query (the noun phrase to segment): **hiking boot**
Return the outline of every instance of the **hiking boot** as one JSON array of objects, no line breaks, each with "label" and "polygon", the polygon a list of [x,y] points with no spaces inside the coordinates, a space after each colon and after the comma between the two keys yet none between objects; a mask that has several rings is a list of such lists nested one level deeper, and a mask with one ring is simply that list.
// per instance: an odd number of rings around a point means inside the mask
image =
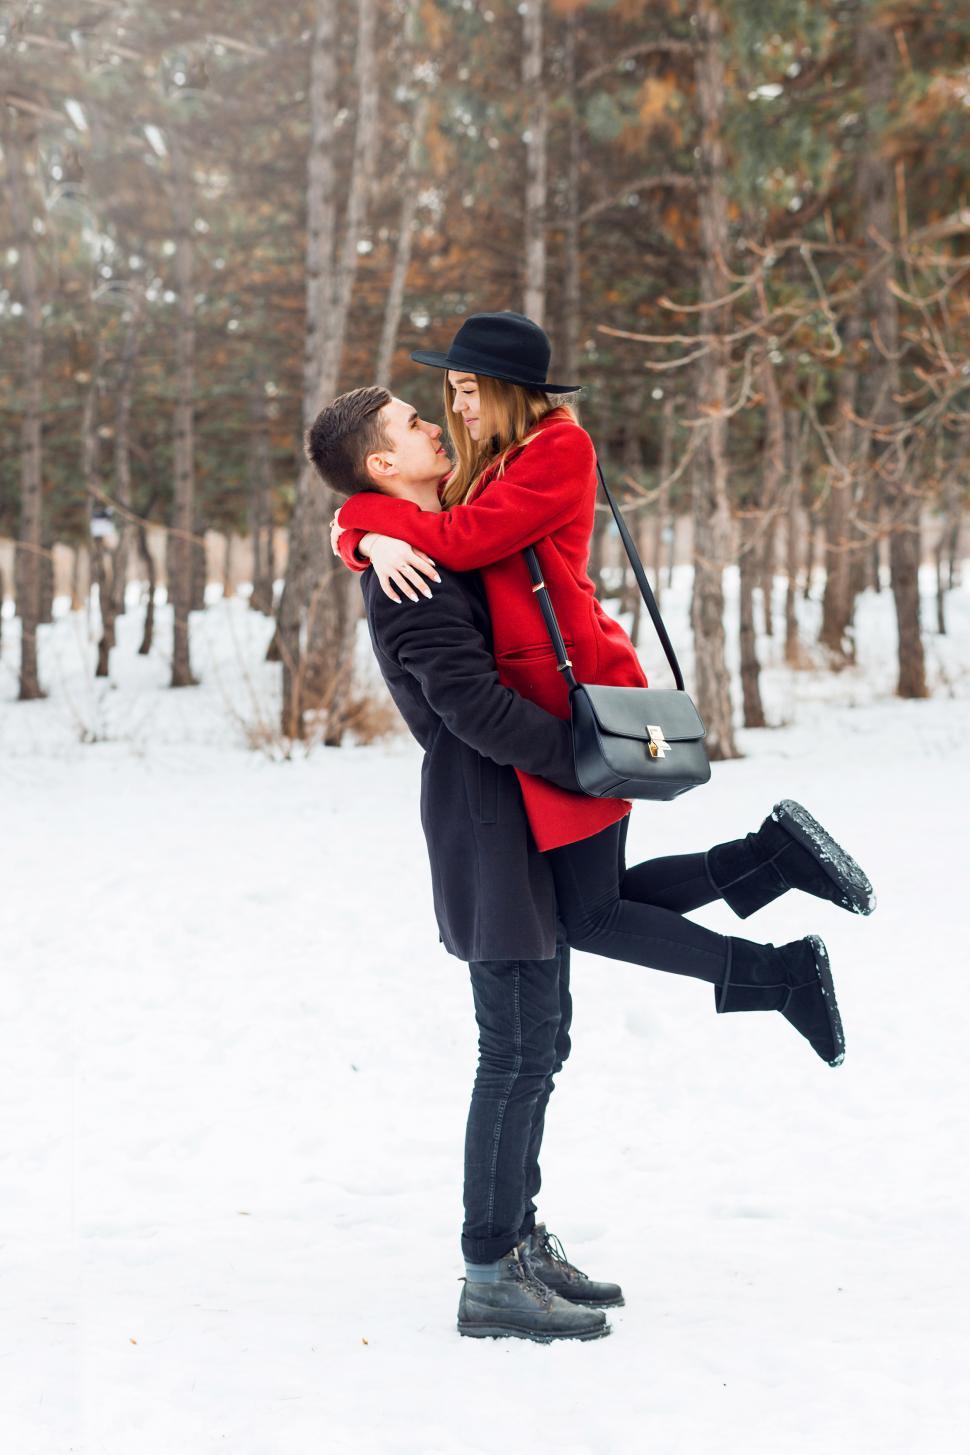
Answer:
[{"label": "hiking boot", "polygon": [[595,1308],[624,1306],[624,1300],[621,1288],[615,1283],[594,1281],[568,1261],[558,1238],[547,1230],[544,1223],[538,1223],[525,1243],[530,1267],[543,1283],[560,1297],[577,1304]]},{"label": "hiking boot", "polygon": [[778,947],[731,938],[727,969],[720,987],[716,989],[717,1012],[760,1010],[779,1010],[828,1065],[835,1067],[843,1062],[845,1050],[844,1036],[836,999],[827,949],[819,936],[812,936]]},{"label": "hiking boot", "polygon": [[707,852],[708,875],[721,896],[740,918],[745,918],[790,889],[797,889],[830,901],[851,912],[868,916],[877,905],[872,885],[862,869],[804,807],[791,799],[779,801],[757,831],[742,839],[715,846]]},{"label": "hiking boot", "polygon": [[460,1335],[475,1337],[516,1337],[546,1343],[558,1339],[595,1339],[612,1333],[604,1314],[595,1309],[580,1307],[557,1296],[531,1272],[524,1239],[501,1260],[501,1277],[497,1282],[484,1283],[465,1280],[459,1303],[457,1328]]}]

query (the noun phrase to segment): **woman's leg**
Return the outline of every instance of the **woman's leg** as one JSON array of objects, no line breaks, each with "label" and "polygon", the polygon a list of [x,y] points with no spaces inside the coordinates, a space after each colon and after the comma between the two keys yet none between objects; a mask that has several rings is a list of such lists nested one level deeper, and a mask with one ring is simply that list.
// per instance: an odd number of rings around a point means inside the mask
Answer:
[{"label": "woman's leg", "polygon": [[526,1214],[528,1164],[538,1105],[548,1099],[561,1021],[560,956],[547,961],[471,961],[470,968],[480,1052],[466,1130],[464,1193],[465,1217],[461,1241],[463,1255],[470,1263],[493,1263],[516,1246]]},{"label": "woman's leg", "polygon": [[622,898],[656,905],[681,914],[685,914],[720,899],[722,895],[707,873],[707,853],[693,853],[648,860],[622,870],[620,880],[620,893]]},{"label": "woman's leg", "polygon": [[854,913],[869,915],[877,905],[872,885],[860,866],[804,807],[792,800],[781,800],[756,832],[715,845],[704,853],[655,858],[621,871],[620,890],[623,898],[659,905],[684,914],[720,898],[743,919],[793,888],[833,902]]},{"label": "woman's leg", "polygon": [[717,1011],[778,1010],[811,1045],[829,1065],[840,1065],[844,1051],[844,1041],[826,949],[815,935],[778,947],[715,934],[667,908],[623,898],[620,888],[623,872],[623,829],[615,824],[597,835],[548,852],[555,881],[559,913],[566,928],[570,945],[593,953],[703,980],[715,985]]},{"label": "woman's leg", "polygon": [[630,872],[623,869],[623,850],[626,819],[591,837],[548,852],[556,886],[559,911],[573,947],[720,985],[727,965],[729,939],[683,918],[682,914],[662,904],[638,901],[625,893],[629,873],[634,872],[634,886],[646,887],[648,864]]},{"label": "woman's leg", "polygon": [[722,892],[709,873],[707,852],[660,857],[627,867],[625,861],[626,836],[630,819],[628,814],[620,823],[618,854],[619,893],[621,898],[665,908],[679,914],[685,914],[722,898]]},{"label": "woman's leg", "polygon": [[[733,883],[738,874],[746,878],[752,866],[757,864],[747,840],[732,841],[703,852],[655,858],[629,867],[625,865],[625,846],[629,815],[622,822],[620,845],[620,898],[651,904],[684,914],[724,898],[735,909]],[[778,875],[772,874],[769,888],[758,884],[765,904],[788,888]],[[713,872],[723,864],[728,865],[728,872],[718,880]]]}]

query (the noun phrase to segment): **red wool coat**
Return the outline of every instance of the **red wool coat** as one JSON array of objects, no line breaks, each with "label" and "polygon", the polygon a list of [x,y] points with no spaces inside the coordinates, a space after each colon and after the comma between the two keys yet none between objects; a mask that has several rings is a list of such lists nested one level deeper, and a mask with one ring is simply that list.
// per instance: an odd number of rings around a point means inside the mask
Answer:
[{"label": "red wool coat", "polygon": [[[363,534],[370,531],[400,538],[428,553],[436,562],[456,571],[480,569],[489,606],[500,681],[560,718],[569,718],[568,693],[537,602],[522,549],[534,545],[578,681],[644,687],[647,681],[629,636],[600,606],[587,572],[597,484],[594,447],[588,435],[565,413],[554,412],[538,424],[536,437],[515,455],[500,478],[488,478],[471,502],[438,514],[423,511],[413,503],[370,492],[353,495],[340,508],[339,552],[352,569],[366,569],[355,553]],[[517,771],[532,835],[541,851],[589,837],[625,816],[632,806],[626,800],[593,798],[563,790],[542,779]]]}]

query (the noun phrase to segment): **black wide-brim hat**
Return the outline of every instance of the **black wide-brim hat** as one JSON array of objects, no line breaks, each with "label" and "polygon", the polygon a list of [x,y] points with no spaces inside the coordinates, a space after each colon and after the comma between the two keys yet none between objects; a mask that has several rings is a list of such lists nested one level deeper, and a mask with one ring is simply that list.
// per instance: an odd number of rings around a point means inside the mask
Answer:
[{"label": "black wide-brim hat", "polygon": [[463,322],[446,353],[422,350],[413,351],[409,357],[416,362],[433,367],[483,375],[551,394],[564,394],[578,391],[581,385],[550,382],[546,379],[551,353],[550,341],[543,329],[524,315],[509,311],[472,314]]}]

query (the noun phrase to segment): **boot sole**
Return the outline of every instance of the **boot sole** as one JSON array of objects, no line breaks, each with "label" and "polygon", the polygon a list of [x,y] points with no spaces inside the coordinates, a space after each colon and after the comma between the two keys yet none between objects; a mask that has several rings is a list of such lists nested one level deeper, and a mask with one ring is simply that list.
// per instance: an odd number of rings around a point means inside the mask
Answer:
[{"label": "boot sole", "polygon": [[876,897],[871,883],[859,865],[802,805],[792,800],[782,800],[774,806],[771,816],[795,842],[807,850],[840,893],[839,905],[848,911],[864,916],[871,914],[876,906]]},{"label": "boot sole", "polygon": [[565,1339],[582,1340],[586,1341],[607,1336],[612,1333],[612,1326],[605,1322],[602,1326],[586,1330],[542,1333],[509,1326],[489,1325],[490,1326],[457,1325],[459,1335],[467,1337],[486,1338],[497,1338],[508,1337],[525,1339],[533,1342],[546,1343]]},{"label": "boot sole", "polygon": [[833,979],[827,949],[822,939],[814,934],[807,937],[815,956],[817,975],[822,993],[825,998],[829,1022],[836,1049],[835,1059],[822,1058],[830,1067],[836,1067],[843,1063],[845,1052],[845,1042],[841,1018],[836,999]]},{"label": "boot sole", "polygon": [[563,1292],[558,1292],[558,1296],[578,1307],[594,1309],[601,1309],[625,1307],[625,1300],[622,1296],[616,1299],[596,1301],[581,1299],[573,1299]]}]

